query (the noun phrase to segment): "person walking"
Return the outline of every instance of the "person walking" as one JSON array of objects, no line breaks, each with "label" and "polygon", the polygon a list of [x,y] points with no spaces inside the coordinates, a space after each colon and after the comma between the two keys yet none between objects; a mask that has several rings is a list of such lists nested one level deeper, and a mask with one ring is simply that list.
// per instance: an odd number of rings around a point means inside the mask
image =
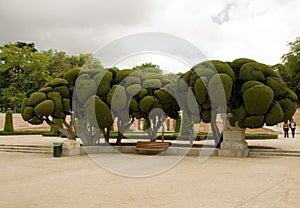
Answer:
[{"label": "person walking", "polygon": [[292,137],[294,138],[295,135],[296,123],[293,119],[293,117],[290,122],[290,128],[292,132]]},{"label": "person walking", "polygon": [[283,125],[284,134],[284,138],[288,138],[289,136],[288,131],[289,133],[289,125],[287,121],[285,121]]}]

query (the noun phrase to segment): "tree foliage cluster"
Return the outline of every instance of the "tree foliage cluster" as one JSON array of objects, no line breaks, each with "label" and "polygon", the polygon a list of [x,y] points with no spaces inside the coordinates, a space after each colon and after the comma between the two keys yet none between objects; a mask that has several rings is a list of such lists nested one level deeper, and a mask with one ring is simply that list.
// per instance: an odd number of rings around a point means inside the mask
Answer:
[{"label": "tree foliage cluster", "polygon": [[[287,87],[280,75],[269,66],[250,59],[241,58],[230,62],[223,62],[218,60],[206,61],[196,65],[189,71],[182,75],[182,80],[187,83],[192,90],[193,94],[196,98],[198,106],[189,104],[190,98],[189,92],[187,93],[185,106],[185,110],[192,118],[196,116],[192,113],[198,110],[202,121],[207,123],[215,120],[215,116],[214,112],[221,112],[219,108],[220,99],[226,99],[226,109],[224,112],[233,114],[231,121],[232,126],[236,124],[243,128],[260,128],[265,124],[270,126],[291,119],[296,109],[298,100],[296,94]],[[182,81],[177,81],[177,89],[180,90]],[[200,120],[194,119],[195,124]],[[223,98],[221,95],[224,89]]]},{"label": "tree foliage cluster", "polygon": [[[300,37],[297,37],[295,41],[288,43],[289,48],[289,52],[287,53],[282,56],[282,63],[274,65],[273,68],[277,71],[278,71],[281,76],[286,83],[288,87],[294,91],[297,95],[299,99],[300,97]],[[299,106],[299,101],[298,104]]]},{"label": "tree foliage cluster", "polygon": [[78,56],[70,56],[63,52],[56,51],[51,49],[47,51],[38,51],[33,43],[15,42],[17,43],[8,43],[0,46],[0,111],[4,112],[9,108],[13,109],[15,113],[20,110],[20,105],[23,99],[39,89],[52,79],[56,77],[60,77],[62,74],[75,67],[80,67],[84,66],[88,68],[103,68],[98,60],[92,58],[92,54],[81,54]]},{"label": "tree foliage cluster", "polygon": [[[74,140],[73,120],[78,135],[86,145],[94,145],[98,143],[101,134],[109,141],[111,127],[116,119],[118,127],[118,134],[117,143],[120,143],[124,133],[130,126],[136,118],[145,120],[150,141],[156,139],[158,129],[162,126],[166,117],[177,119],[180,110],[184,111],[182,121],[189,120],[191,129],[194,123],[204,122],[212,124],[214,138],[220,135],[216,125],[216,115],[223,112],[232,113],[231,124],[246,128],[259,128],[265,124],[272,125],[290,119],[294,113],[298,99],[294,92],[288,88],[278,73],[269,66],[250,59],[241,58],[229,63],[217,60],[207,61],[197,64],[189,71],[183,74],[177,81],[165,75],[154,64],[154,71],[149,70],[148,64],[129,69],[120,70],[116,68],[103,69],[91,69],[80,67],[71,69],[58,78],[51,80],[37,92],[31,94],[29,98],[24,98],[22,106],[22,115],[24,120],[33,123],[40,123],[45,121],[65,134],[70,138]],[[62,118],[64,122],[64,130],[60,129],[52,123],[51,118]],[[70,113],[74,119],[67,123],[66,118]],[[218,104],[225,100],[225,108]],[[148,69],[143,71],[144,67]]]}]

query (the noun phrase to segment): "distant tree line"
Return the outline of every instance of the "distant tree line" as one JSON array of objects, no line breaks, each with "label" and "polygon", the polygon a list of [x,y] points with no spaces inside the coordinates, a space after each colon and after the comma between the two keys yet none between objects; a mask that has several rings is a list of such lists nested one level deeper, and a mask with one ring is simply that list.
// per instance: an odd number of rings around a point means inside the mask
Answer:
[{"label": "distant tree line", "polygon": [[9,108],[13,109],[13,112],[20,112],[21,103],[23,99],[39,89],[52,79],[56,77],[60,77],[62,74],[75,67],[82,67],[83,65],[88,68],[93,68],[98,69],[103,67],[97,59],[93,59],[91,54],[81,54],[77,56],[73,55],[72,56],[68,55],[64,52],[50,49],[46,51],[38,51],[35,47],[34,43],[17,42],[15,43],[8,43],[0,46],[0,112],[4,112]]},{"label": "distant tree line", "polygon": [[[282,56],[282,63],[274,65],[273,68],[278,71],[281,76],[289,88],[292,89],[297,95],[299,99],[300,95],[300,37],[297,37],[295,41],[288,43],[289,48],[289,52],[287,53]],[[299,107],[299,103],[298,101],[298,105]]]}]

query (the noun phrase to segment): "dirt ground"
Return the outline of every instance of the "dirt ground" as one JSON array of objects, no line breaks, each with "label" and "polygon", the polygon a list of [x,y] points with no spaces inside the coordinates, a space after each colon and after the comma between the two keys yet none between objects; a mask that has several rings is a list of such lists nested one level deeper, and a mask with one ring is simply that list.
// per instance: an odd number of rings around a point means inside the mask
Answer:
[{"label": "dirt ground", "polygon": [[0,177],[0,208],[51,208],[56,207],[69,208],[109,208],[128,207],[132,208],[141,207],[192,208],[207,207],[211,208],[218,207],[293,207],[299,207],[300,189],[300,159],[295,157],[261,158],[229,158],[211,157],[201,164],[198,157],[185,157],[178,165],[163,173],[155,176],[143,178],[132,178],[116,175],[105,170],[87,156],[82,156],[55,158],[50,155],[0,152],[0,162],[1,166]]}]

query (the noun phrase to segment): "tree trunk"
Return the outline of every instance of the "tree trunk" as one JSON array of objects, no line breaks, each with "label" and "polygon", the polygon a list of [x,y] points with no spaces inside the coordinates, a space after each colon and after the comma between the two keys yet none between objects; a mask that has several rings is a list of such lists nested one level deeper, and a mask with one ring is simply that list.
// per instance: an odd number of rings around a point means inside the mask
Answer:
[{"label": "tree trunk", "polygon": [[53,122],[48,118],[47,118],[45,119],[44,119],[48,125],[49,125],[53,128],[57,129],[60,133],[64,134],[67,138],[71,140],[75,140],[76,142],[76,138],[75,133],[72,127],[72,124],[68,124],[65,119],[64,117],[63,121],[65,128],[61,127]]},{"label": "tree trunk", "polygon": [[214,112],[212,112],[211,127],[212,132],[214,141],[215,141],[216,148],[220,148],[220,145],[223,139],[217,125],[216,120],[217,114]]}]

